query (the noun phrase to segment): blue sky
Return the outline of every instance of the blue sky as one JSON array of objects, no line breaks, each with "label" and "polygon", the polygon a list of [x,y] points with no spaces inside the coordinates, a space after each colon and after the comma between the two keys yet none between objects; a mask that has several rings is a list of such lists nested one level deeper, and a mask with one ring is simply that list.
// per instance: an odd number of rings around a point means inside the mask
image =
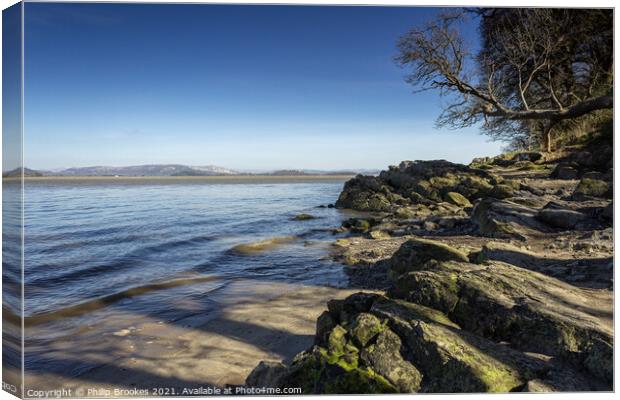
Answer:
[{"label": "blue sky", "polygon": [[[128,165],[153,163],[212,164],[238,169],[310,168],[315,169],[382,168],[405,159],[444,159],[468,163],[473,156],[498,154],[501,144],[491,143],[475,129],[462,131],[438,130],[433,125],[441,103],[436,93],[414,94],[403,78],[406,72],[393,62],[398,37],[412,26],[432,18],[438,10],[427,8],[176,5],[64,4],[26,3],[25,16],[25,164],[32,168],[44,169],[93,165]],[[466,35],[475,40],[475,25]]]}]

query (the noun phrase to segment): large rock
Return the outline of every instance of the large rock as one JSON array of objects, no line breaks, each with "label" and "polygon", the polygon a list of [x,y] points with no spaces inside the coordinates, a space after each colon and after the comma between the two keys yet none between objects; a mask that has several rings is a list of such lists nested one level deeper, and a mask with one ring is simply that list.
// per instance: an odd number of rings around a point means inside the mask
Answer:
[{"label": "large rock", "polygon": [[512,158],[513,161],[522,161],[537,162],[544,161],[544,154],[540,152],[520,152],[515,154]]},{"label": "large rock", "polygon": [[[355,295],[340,302],[329,314],[336,324],[329,336],[339,338],[329,342],[323,347],[317,345],[295,357],[291,365],[283,368],[282,364],[271,364],[273,371],[266,371],[268,364],[260,364],[250,375],[246,384],[260,387],[265,383],[279,387],[302,387],[304,393],[344,393],[437,392],[441,393],[460,392],[507,392],[523,386],[530,375],[537,376],[545,367],[543,363],[529,361],[519,353],[463,331],[442,313],[426,307],[387,298],[379,295]],[[371,327],[372,337],[364,346],[354,338],[362,320],[365,326]],[[354,312],[342,314],[344,308]]]},{"label": "large rock", "polygon": [[468,261],[468,256],[461,251],[443,243],[436,241],[416,238],[403,243],[390,259],[390,269],[392,276],[396,277],[406,272],[423,269],[425,264],[430,260],[445,261],[453,260],[458,261]]},{"label": "large rock", "polygon": [[375,315],[368,313],[377,295],[356,294],[343,301],[330,302],[330,311],[321,315],[321,338],[317,334],[316,345],[310,349],[297,355],[290,366],[284,367],[280,364],[259,364],[247,379],[246,384],[253,386],[292,387],[301,387],[304,393],[366,394],[375,393],[414,392],[419,390],[422,379],[420,372],[410,363],[404,360],[401,354],[401,339],[393,332]]},{"label": "large rock", "polygon": [[462,207],[471,207],[472,205],[470,201],[465,197],[461,194],[456,192],[448,192],[446,195],[446,201],[459,206]]},{"label": "large rock", "polygon": [[[595,257],[579,259],[568,257],[560,258],[555,254],[547,252],[536,252],[504,242],[491,241],[486,243],[480,251],[472,254],[470,258],[481,264],[491,261],[499,261],[530,270],[539,272],[575,286],[585,288],[606,289],[613,286],[613,263],[611,257]],[[613,247],[611,238],[601,231],[595,231],[591,234],[585,234],[566,242],[564,245],[575,248],[609,249]],[[588,239],[587,235],[592,235]]]},{"label": "large rock", "polygon": [[534,208],[506,200],[498,200],[491,198],[486,198],[479,201],[475,206],[472,212],[471,219],[473,223],[477,226],[479,233],[485,236],[500,238],[513,238],[522,240],[526,240],[531,233],[549,232],[549,227],[542,223],[538,219],[538,210]]},{"label": "large rock", "polygon": [[419,390],[422,378],[421,373],[410,363],[404,360],[400,352],[402,347],[401,338],[389,329],[383,329],[378,335],[376,339],[373,343],[362,349],[360,355],[360,359],[367,365],[381,375],[398,388],[400,392],[407,393],[415,392]]},{"label": "large rock", "polygon": [[579,174],[578,170],[575,168],[574,164],[559,163],[551,173],[550,177],[556,179],[569,180],[573,180],[578,178]]},{"label": "large rock", "polygon": [[495,261],[480,265],[453,261],[440,263],[426,263],[427,270],[410,272],[399,277],[390,291],[392,296],[441,310],[452,320],[467,330],[496,341],[505,341],[522,350],[558,356],[584,368],[590,373],[608,382],[612,380],[611,369],[613,334],[611,323],[611,292],[581,289],[542,274]]},{"label": "large rock", "polygon": [[520,358],[517,352],[507,351],[494,343],[461,330],[458,325],[454,324],[441,312],[415,304],[380,297],[373,305],[370,312],[388,321],[388,326],[401,337],[406,349],[407,358],[421,371],[425,379],[420,391],[442,393],[473,392],[509,392],[523,385],[529,372],[525,367],[521,371],[514,360]]},{"label": "large rock", "polygon": [[279,387],[285,384],[284,380],[287,370],[285,365],[280,362],[261,361],[253,370],[246,379],[246,385],[252,387]]},{"label": "large rock", "polygon": [[552,226],[563,229],[573,229],[582,222],[588,219],[588,216],[580,212],[566,209],[542,209],[538,215],[539,219]]},{"label": "large rock", "polygon": [[[330,323],[320,323],[324,327],[330,327],[322,333],[323,339],[310,349],[297,355],[291,365],[261,363],[249,376],[247,384],[252,386],[301,387],[305,393],[363,393],[420,392],[443,393],[468,392],[508,392],[517,390],[546,391],[609,389],[609,386],[600,386],[600,381],[588,377],[558,359],[541,354],[525,353],[496,342],[489,334],[480,335],[477,325],[468,330],[453,321],[453,315],[460,317],[470,326],[473,319],[481,319],[487,322],[499,318],[493,304],[506,307],[521,293],[517,290],[515,296],[505,293],[513,288],[489,286],[499,297],[490,298],[483,290],[479,295],[465,293],[445,313],[437,309],[407,301],[388,298],[379,294],[359,293],[342,300],[330,301],[326,314]],[[610,341],[601,336],[593,335],[584,354],[568,356],[572,361],[577,360],[588,370],[599,368],[598,376],[609,377],[612,371]],[[449,267],[436,262],[434,271],[415,271],[407,275],[427,273],[450,273],[458,277],[455,283],[462,289],[484,290],[478,286],[459,283],[461,273],[468,271],[483,271],[486,267],[448,261]],[[536,341],[542,334],[544,343],[534,345],[540,347],[556,342],[554,349],[568,337],[554,336],[544,316],[527,315],[534,321],[530,326],[529,340]],[[526,327],[517,324],[522,321],[513,318],[504,322],[515,324],[514,328],[521,335]],[[481,310],[489,315],[472,310],[476,301],[486,305]],[[564,333],[577,337],[567,324]],[[460,311],[471,313],[466,319]],[[574,351],[576,341],[569,340]]]},{"label": "large rock", "polygon": [[391,188],[387,186],[378,177],[359,175],[345,183],[344,188],[335,204],[339,208],[348,208],[363,211],[389,211],[391,205],[388,198],[391,193]]},{"label": "large rock", "polygon": [[467,207],[469,201],[488,195],[496,185],[501,183],[501,179],[485,171],[468,167],[464,165],[451,163],[443,159],[433,161],[404,161],[398,167],[392,166],[386,171],[382,171],[378,177],[374,177],[359,175],[346,183],[336,205],[342,208],[349,208],[366,211],[389,211],[403,206],[420,204],[427,205],[448,201],[463,207]]},{"label": "large rock", "polygon": [[578,200],[586,199],[590,197],[599,197],[610,198],[614,195],[610,185],[606,182],[602,180],[593,179],[587,178],[582,178],[577,187],[573,193],[573,199]]},{"label": "large rock", "polygon": [[606,206],[605,206],[601,214],[602,217],[608,220],[613,220],[614,209],[613,206],[613,202],[611,202]]}]

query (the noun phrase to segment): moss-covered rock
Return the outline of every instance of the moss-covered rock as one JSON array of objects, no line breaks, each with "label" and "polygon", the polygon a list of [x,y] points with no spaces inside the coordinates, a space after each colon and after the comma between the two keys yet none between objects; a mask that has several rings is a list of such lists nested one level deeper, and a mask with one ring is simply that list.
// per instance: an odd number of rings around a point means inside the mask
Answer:
[{"label": "moss-covered rock", "polygon": [[372,177],[359,175],[346,183],[336,205],[343,208],[350,208],[365,211],[392,211],[398,207],[419,204],[428,205],[444,201],[449,193],[458,193],[468,199],[475,199],[488,195],[492,189],[501,179],[483,170],[468,167],[464,165],[451,163],[443,160],[433,161],[404,161],[398,167],[392,166],[386,171],[382,171],[378,177]]},{"label": "moss-covered rock", "polygon": [[464,261],[468,260],[467,255],[461,251],[443,243],[437,241],[422,239],[411,239],[404,243],[389,261],[390,265],[390,272],[393,277],[397,277],[401,274],[408,272],[422,269],[425,264],[430,260],[445,261],[451,260]]},{"label": "moss-covered rock", "polygon": [[347,332],[342,326],[336,325],[329,334],[328,339],[327,348],[331,353],[340,354],[344,352],[345,347],[347,343],[347,337],[346,339]]},{"label": "moss-covered rock", "polygon": [[353,232],[358,233],[363,233],[367,232],[370,228],[376,224],[376,222],[374,219],[364,218],[350,218],[342,223],[343,227],[349,229]]},{"label": "moss-covered rock", "polygon": [[521,372],[517,366],[518,353],[508,351],[504,353],[498,345],[463,331],[442,313],[419,305],[382,298],[376,301],[371,312],[388,321],[388,326],[401,338],[412,363],[421,371],[424,377],[421,390],[425,392],[451,393],[462,392],[508,392],[524,384],[524,377],[531,372],[525,367]]},{"label": "moss-covered rock", "polygon": [[301,387],[304,394],[362,394],[385,393],[394,393],[398,390],[384,378],[371,369],[363,367],[354,367],[348,364],[336,355],[316,346],[310,350],[299,355],[295,358],[292,364],[282,376],[279,382],[281,387]]},{"label": "moss-covered rock", "polygon": [[404,274],[395,279],[388,293],[390,296],[421,304],[430,304],[437,309],[447,312],[455,307],[460,298],[460,288],[457,283],[457,274],[443,271],[440,272],[418,271]]},{"label": "moss-covered rock", "polygon": [[391,204],[387,197],[392,193],[391,189],[376,177],[359,175],[358,176],[346,182],[344,188],[335,204],[336,208],[348,208],[363,211],[390,211]]},{"label": "moss-covered rock", "polygon": [[395,211],[394,215],[396,218],[403,219],[410,219],[414,218],[418,216],[418,213],[414,209],[407,207],[400,207]]},{"label": "moss-covered rock", "polygon": [[378,318],[371,314],[365,313],[359,313],[351,325],[350,330],[351,337],[357,346],[364,347],[380,333],[384,330],[384,326]]},{"label": "moss-covered rock", "polygon": [[[467,330],[497,341],[506,341],[523,350],[557,356],[582,366],[595,376],[610,382],[613,377],[607,373],[612,368],[608,362],[611,356],[612,330],[606,320],[583,311],[607,303],[610,293],[600,292],[595,293],[569,285],[554,278],[499,262],[477,265],[459,262],[448,262],[424,271],[416,271],[400,276],[391,295],[441,310],[451,319]],[[589,364],[586,360],[598,360]]]},{"label": "moss-covered rock", "polygon": [[[544,349],[582,366],[592,373],[599,367],[598,376],[610,377],[613,370],[610,336],[591,329],[589,335],[580,335],[579,330],[592,328],[591,321],[575,314],[569,315],[574,299],[569,300],[553,281],[536,281],[538,274],[502,264],[493,264],[501,269],[489,271],[490,266],[451,261],[432,266],[430,270],[413,272],[401,277],[438,275],[434,282],[453,281],[450,285],[437,289],[437,293],[458,292],[460,298],[454,303],[436,303],[438,297],[419,298],[420,302],[434,303],[432,307],[370,293],[357,293],[343,300],[333,300],[328,303],[329,323],[334,324],[327,347],[315,346],[295,357],[290,367],[275,363],[271,372],[259,365],[246,382],[254,386],[301,387],[305,393],[358,393],[423,392],[444,393],[467,392],[506,392],[525,389],[558,390],[589,390],[600,387],[598,381],[588,378],[554,358],[526,354],[511,348],[515,346],[538,352]],[[541,289],[560,296],[551,305],[538,304]],[[570,320],[583,322],[586,327],[578,327]],[[568,353],[552,352],[566,346]],[[509,342],[511,347],[495,342],[500,340]],[[522,334],[524,341],[513,341]],[[589,302],[581,301],[586,308]],[[548,312],[540,311],[547,306]]]},{"label": "moss-covered rock", "polygon": [[572,196],[576,199],[583,199],[589,197],[611,197],[613,194],[608,183],[602,180],[583,178],[579,183]]},{"label": "moss-covered rock", "polygon": [[360,357],[363,362],[379,374],[383,376],[392,384],[398,388],[399,392],[406,393],[411,393],[416,392],[420,389],[422,378],[422,374],[411,363],[406,361],[402,358],[401,351],[402,344],[400,338],[393,332],[386,328],[381,331],[374,342],[361,350]]},{"label": "moss-covered rock", "polygon": [[472,205],[470,201],[464,196],[461,194],[457,192],[448,192],[445,197],[445,200],[451,203],[461,207],[471,207]]},{"label": "moss-covered rock", "polygon": [[303,213],[296,215],[294,218],[294,220],[300,221],[311,220],[316,218],[312,215],[304,213]]},{"label": "moss-covered rock", "polygon": [[377,229],[369,232],[369,237],[372,239],[378,240],[382,240],[391,238],[391,236],[388,231]]}]

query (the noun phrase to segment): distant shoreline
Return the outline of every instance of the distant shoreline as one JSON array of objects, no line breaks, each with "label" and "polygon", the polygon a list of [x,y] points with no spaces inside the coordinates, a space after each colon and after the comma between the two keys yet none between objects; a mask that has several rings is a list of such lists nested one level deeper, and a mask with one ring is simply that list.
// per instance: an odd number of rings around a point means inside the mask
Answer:
[{"label": "distant shoreline", "polygon": [[[101,182],[109,183],[113,182],[126,183],[142,183],[147,181],[176,183],[184,181],[195,182],[241,183],[285,183],[321,181],[325,182],[346,180],[356,176],[353,174],[347,174],[345,175],[227,175],[205,176],[96,176],[53,176],[31,177],[24,177],[24,182],[70,182],[74,183],[85,182]],[[21,177],[3,177],[3,182],[16,182],[20,181]]]}]

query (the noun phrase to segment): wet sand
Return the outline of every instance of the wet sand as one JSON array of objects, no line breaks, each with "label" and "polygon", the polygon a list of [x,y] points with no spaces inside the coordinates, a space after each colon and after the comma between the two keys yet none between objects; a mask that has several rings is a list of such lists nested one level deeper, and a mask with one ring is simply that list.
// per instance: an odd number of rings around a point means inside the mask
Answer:
[{"label": "wet sand", "polygon": [[[196,313],[191,317],[167,323],[142,315],[119,314],[106,323],[114,326],[114,333],[88,343],[74,343],[70,340],[56,344],[49,356],[57,362],[79,361],[85,370],[76,376],[57,374],[26,374],[26,387],[32,389],[71,389],[71,396],[95,397],[109,395],[116,388],[148,390],[148,395],[153,395],[154,388],[162,388],[177,395],[183,395],[183,388],[224,387],[228,385],[242,385],[246,377],[261,360],[289,360],[296,354],[312,345],[317,317],[326,309],[326,302],[333,298],[343,298],[358,290],[280,283],[241,280],[235,282],[219,295],[217,313]],[[190,310],[192,304],[178,305]]]}]

